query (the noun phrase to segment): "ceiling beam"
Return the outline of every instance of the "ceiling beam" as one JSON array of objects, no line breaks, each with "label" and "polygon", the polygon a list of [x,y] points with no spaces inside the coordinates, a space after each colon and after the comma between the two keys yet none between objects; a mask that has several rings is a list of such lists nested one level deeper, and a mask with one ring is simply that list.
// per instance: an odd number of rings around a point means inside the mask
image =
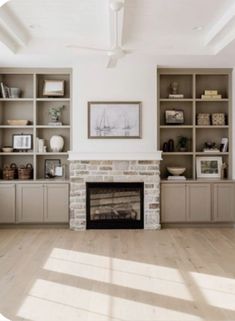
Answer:
[{"label": "ceiling beam", "polygon": [[29,35],[26,29],[23,25],[10,9],[7,5],[4,5],[4,6],[0,8],[0,23],[7,33],[10,34],[13,39],[21,46],[26,46],[29,40]]},{"label": "ceiling beam", "polygon": [[0,26],[0,42],[2,42],[7,48],[8,46],[8,49],[14,53],[18,52],[19,46],[11,36],[7,33],[5,29]]},{"label": "ceiling beam", "polygon": [[[226,46],[227,41],[224,41],[224,39],[221,39],[221,37],[219,37],[223,32],[226,27],[228,27],[230,22],[234,19],[235,15],[235,5],[234,3],[214,25],[209,31],[205,39],[204,45],[207,46],[215,42],[215,47],[220,49],[221,51],[224,47],[222,46]],[[217,42],[216,44],[216,41],[217,38],[219,38]],[[234,37],[235,39],[235,35],[234,33]]]}]

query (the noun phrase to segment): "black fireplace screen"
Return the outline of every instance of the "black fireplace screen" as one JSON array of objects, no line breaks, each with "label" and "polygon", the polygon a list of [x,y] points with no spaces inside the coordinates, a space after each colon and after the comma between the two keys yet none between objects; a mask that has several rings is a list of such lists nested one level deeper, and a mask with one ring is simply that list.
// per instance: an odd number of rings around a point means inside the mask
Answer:
[{"label": "black fireplace screen", "polygon": [[87,211],[87,229],[104,228],[143,228],[144,196],[144,183],[119,183],[86,183],[87,199],[86,209]]}]

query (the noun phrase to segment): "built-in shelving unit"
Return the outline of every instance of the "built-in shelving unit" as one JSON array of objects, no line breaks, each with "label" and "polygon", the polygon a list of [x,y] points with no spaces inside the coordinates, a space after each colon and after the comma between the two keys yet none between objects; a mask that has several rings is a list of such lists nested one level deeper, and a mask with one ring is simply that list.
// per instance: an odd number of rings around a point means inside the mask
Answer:
[{"label": "built-in shelving unit", "polygon": [[[5,164],[15,163],[17,166],[31,163],[34,169],[33,180],[39,180],[44,179],[44,165],[46,159],[60,159],[62,165],[65,165],[65,179],[68,178],[68,169],[67,160],[70,147],[71,137],[71,87],[72,71],[69,69],[20,69],[4,68],[0,70],[0,81],[9,87],[16,87],[21,89],[22,93],[20,98],[0,98],[0,161],[1,179],[2,177],[2,170]],[[2,152],[2,147],[7,146],[12,146],[12,134],[28,134],[33,135],[33,149],[28,152],[14,152],[8,153]],[[47,97],[43,96],[43,85],[45,80],[63,80],[65,84],[64,96],[61,98]],[[50,107],[58,107],[62,105],[64,106],[61,119],[63,126],[54,126],[48,125],[50,120],[48,111]],[[52,135],[61,135],[64,139],[64,146],[63,151],[59,153],[55,153],[51,151],[49,142]],[[45,140],[45,144],[47,148],[47,153],[39,153],[36,149],[36,139],[37,137]],[[11,126],[7,124],[7,120],[24,119],[29,120],[29,125],[25,126]]]},{"label": "built-in shelving unit", "polygon": [[[228,178],[231,178],[232,172],[232,134],[231,130],[232,126],[231,108],[231,69],[158,69],[157,75],[158,79],[158,149],[163,150],[163,144],[171,139],[174,140],[174,152],[163,152],[163,160],[161,163],[161,176],[164,180],[168,175],[167,166],[177,166],[186,167],[185,175],[187,179],[196,179],[196,156],[222,156],[223,162],[228,165]],[[227,116],[225,125],[211,125],[201,126],[197,124],[197,115],[200,113],[223,113]],[[208,141],[214,142],[219,146],[223,137],[229,138],[229,147],[227,152],[203,152],[203,144]],[[180,125],[167,125],[165,121],[165,110],[182,110],[184,114],[184,123]],[[176,99],[169,98],[171,82],[177,82],[179,86],[179,93],[184,95],[184,98]],[[203,95],[205,90],[218,90],[218,93],[222,95],[222,99],[202,99],[200,95]],[[178,136],[184,136],[189,139],[189,143],[185,152],[181,152],[177,146],[177,142]]]}]

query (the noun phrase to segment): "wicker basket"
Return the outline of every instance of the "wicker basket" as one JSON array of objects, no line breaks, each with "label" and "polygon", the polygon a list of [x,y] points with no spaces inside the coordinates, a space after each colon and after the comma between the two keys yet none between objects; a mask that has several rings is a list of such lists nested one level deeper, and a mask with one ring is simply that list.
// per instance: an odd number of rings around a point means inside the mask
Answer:
[{"label": "wicker basket", "polygon": [[33,178],[33,168],[32,163],[31,165],[30,163],[25,166],[23,165],[19,166],[18,173],[18,178],[21,180],[28,180]]},{"label": "wicker basket", "polygon": [[10,164],[12,165],[4,165],[3,172],[3,179],[6,180],[12,180],[17,179],[18,175],[17,167],[15,163]]}]

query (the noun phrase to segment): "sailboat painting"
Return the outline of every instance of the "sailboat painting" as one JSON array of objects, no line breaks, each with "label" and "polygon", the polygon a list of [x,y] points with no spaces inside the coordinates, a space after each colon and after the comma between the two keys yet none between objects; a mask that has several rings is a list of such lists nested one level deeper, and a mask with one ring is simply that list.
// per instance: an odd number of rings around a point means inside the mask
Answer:
[{"label": "sailboat painting", "polygon": [[91,138],[141,138],[141,102],[88,102],[88,137]]}]

